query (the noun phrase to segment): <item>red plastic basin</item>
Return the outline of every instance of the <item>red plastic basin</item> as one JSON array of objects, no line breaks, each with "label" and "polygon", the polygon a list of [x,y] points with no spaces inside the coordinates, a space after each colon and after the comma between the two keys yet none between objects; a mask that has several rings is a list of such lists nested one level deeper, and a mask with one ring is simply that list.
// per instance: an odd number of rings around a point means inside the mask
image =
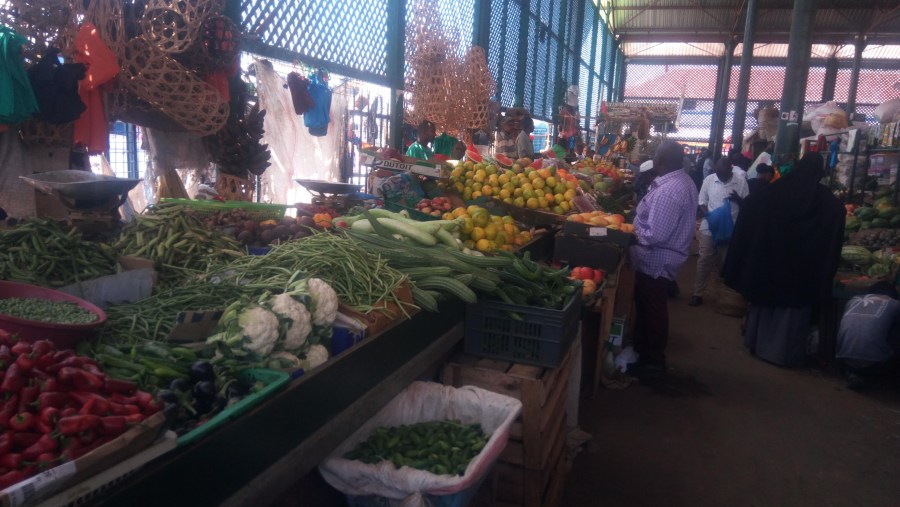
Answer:
[{"label": "red plastic basin", "polygon": [[0,328],[8,331],[28,341],[34,341],[43,339],[50,340],[60,349],[73,348],[82,340],[91,336],[106,322],[106,315],[103,310],[89,302],[68,294],[38,286],[27,284],[0,280],[0,299],[19,298],[38,298],[53,301],[70,301],[98,316],[97,320],[87,324],[64,324],[50,323],[23,319],[0,313]]}]

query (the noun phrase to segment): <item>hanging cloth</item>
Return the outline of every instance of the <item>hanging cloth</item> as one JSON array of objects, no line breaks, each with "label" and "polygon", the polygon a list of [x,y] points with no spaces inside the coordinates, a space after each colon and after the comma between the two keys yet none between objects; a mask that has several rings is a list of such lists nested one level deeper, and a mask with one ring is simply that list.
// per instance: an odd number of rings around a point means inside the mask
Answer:
[{"label": "hanging cloth", "polygon": [[75,45],[76,51],[75,60],[87,66],[86,76],[79,84],[79,96],[87,108],[76,121],[74,127],[74,144],[83,146],[87,149],[87,153],[92,155],[104,153],[108,150],[108,124],[105,116],[100,87],[118,75],[119,66],[115,55],[101,39],[96,28],[91,23],[84,23],[76,34]]},{"label": "hanging cloth", "polygon": [[323,82],[318,74],[311,76],[308,91],[313,100],[315,105],[308,111],[304,115],[304,124],[308,129],[310,134],[317,137],[321,137],[327,135],[327,131],[330,120],[329,112],[331,108],[332,93],[329,87]]},{"label": "hanging cloth", "polygon": [[79,81],[84,79],[86,73],[84,64],[79,63],[69,64],[61,64],[58,59],[59,49],[50,47],[42,56],[39,62],[31,67],[27,71],[40,111],[38,118],[43,121],[50,124],[66,124],[79,118],[86,108],[84,103],[79,95]]},{"label": "hanging cloth", "polygon": [[0,123],[9,124],[16,124],[39,112],[38,104],[27,76],[21,54],[22,47],[28,40],[9,28],[0,25]]},{"label": "hanging cloth", "polygon": [[231,71],[219,70],[213,70],[205,75],[203,78],[204,81],[212,86],[217,90],[224,101],[230,101],[230,91],[227,72]]},{"label": "hanging cloth", "polygon": [[294,110],[296,114],[300,115],[304,114],[316,105],[309,92],[310,81],[296,72],[290,72],[287,77],[287,85],[290,91]]},{"label": "hanging cloth", "polygon": [[445,132],[444,132],[433,141],[434,153],[447,156],[448,157],[452,155],[453,150],[458,142],[458,139],[449,135]]}]

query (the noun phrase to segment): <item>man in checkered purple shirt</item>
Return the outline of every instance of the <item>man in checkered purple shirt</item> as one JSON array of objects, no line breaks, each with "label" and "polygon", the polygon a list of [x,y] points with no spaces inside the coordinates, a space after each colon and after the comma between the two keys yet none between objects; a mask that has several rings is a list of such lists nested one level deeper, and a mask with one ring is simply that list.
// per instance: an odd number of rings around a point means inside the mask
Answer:
[{"label": "man in checkered purple shirt", "polygon": [[635,296],[636,321],[634,335],[635,350],[640,354],[640,360],[636,369],[639,375],[661,374],[665,372],[665,352],[668,336],[668,325],[667,290],[669,282],[676,279],[678,271],[687,258],[696,227],[698,191],[690,176],[682,169],[683,147],[674,141],[664,141],[657,149],[653,162],[653,170],[658,174],[648,192],[638,205],[634,225],[634,231],[637,241],[631,248],[631,258],[636,271]]}]

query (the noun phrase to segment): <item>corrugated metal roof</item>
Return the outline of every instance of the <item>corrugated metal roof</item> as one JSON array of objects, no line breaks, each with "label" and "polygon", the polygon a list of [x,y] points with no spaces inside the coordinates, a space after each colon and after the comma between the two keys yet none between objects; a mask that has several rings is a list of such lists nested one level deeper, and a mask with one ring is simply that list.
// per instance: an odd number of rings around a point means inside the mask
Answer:
[{"label": "corrugated metal roof", "polygon": [[[626,57],[719,57],[724,55],[724,43],[694,42],[668,43],[654,42],[626,42],[621,45]],[[852,60],[855,50],[852,44],[841,45],[821,44],[813,44],[811,50],[811,57],[816,58],[828,58],[833,55],[840,60]],[[873,44],[866,47],[863,53],[863,59],[900,60],[900,45]],[[754,58],[786,58],[788,54],[788,44],[759,43],[754,45]],[[743,54],[743,44],[737,44],[734,55],[737,59]]]},{"label": "corrugated metal roof", "polygon": [[719,57],[723,55],[725,50],[724,44],[718,43],[654,43],[626,42],[621,46],[626,56],[633,57],[637,56],[641,57],[650,56],[656,57],[667,56],[691,56],[708,57],[710,56]]},{"label": "corrugated metal roof", "polygon": [[[745,0],[617,0],[612,2],[612,26],[622,40],[630,42],[674,42],[691,41],[714,42],[742,36],[745,16]],[[881,0],[834,0],[819,3],[812,33],[816,42],[839,44],[852,42],[854,36],[862,33],[877,43],[889,43],[900,39],[900,10],[896,9],[896,2]],[[757,40],[786,43],[789,35],[793,4],[792,0],[760,0],[757,21]]]}]

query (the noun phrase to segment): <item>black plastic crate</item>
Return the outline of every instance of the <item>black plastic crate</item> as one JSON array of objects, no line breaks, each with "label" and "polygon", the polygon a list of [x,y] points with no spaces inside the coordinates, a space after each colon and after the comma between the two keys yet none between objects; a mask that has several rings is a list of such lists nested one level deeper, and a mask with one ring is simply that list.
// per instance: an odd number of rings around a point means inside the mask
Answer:
[{"label": "black plastic crate", "polygon": [[[580,291],[576,290],[575,294],[563,309],[559,310],[510,304],[491,300],[480,301],[467,307],[464,349],[466,353],[478,356],[546,367],[557,367],[565,356],[578,331],[580,321],[582,296]],[[514,312],[520,316],[522,320],[515,320],[509,316],[509,312]]]}]

